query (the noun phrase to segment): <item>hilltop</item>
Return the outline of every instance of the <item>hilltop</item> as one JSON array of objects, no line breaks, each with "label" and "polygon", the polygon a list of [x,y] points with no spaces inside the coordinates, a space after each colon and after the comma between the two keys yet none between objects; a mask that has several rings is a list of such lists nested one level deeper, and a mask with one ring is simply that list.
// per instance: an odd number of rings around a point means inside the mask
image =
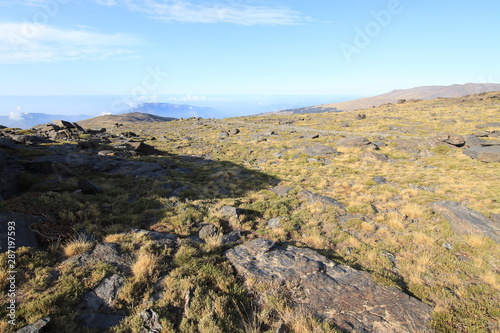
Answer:
[{"label": "hilltop", "polygon": [[177,118],[165,117],[144,113],[134,112],[127,113],[118,115],[104,115],[76,122],[81,126],[87,128],[97,128],[101,127],[108,128],[113,126],[116,124],[120,124],[147,123],[162,122],[175,120]]},{"label": "hilltop", "polygon": [[369,108],[389,103],[395,104],[399,102],[422,100],[429,100],[439,98],[444,98],[461,97],[476,94],[495,91],[500,91],[500,84],[487,83],[481,84],[468,83],[463,85],[458,84],[447,86],[426,86],[407,89],[402,89],[396,90],[380,95],[353,100],[339,103],[326,104],[302,108],[279,111],[271,114],[317,113],[324,112],[333,112],[350,111]]},{"label": "hilltop", "polygon": [[[498,173],[500,162],[500,92],[385,105],[354,112],[280,115],[218,119],[180,119],[164,122],[131,122],[104,130],[86,130],[73,123],[61,121],[28,130],[0,129],[0,221],[1,247],[4,252],[8,221],[16,221],[16,233],[21,235],[16,253],[17,328],[32,324],[57,332],[98,330],[112,332],[338,332],[498,332],[499,326],[500,191]],[[0,269],[0,316],[7,317],[7,271]],[[0,264],[5,267],[11,254],[1,253]],[[0,331],[14,331],[1,321]]]}]

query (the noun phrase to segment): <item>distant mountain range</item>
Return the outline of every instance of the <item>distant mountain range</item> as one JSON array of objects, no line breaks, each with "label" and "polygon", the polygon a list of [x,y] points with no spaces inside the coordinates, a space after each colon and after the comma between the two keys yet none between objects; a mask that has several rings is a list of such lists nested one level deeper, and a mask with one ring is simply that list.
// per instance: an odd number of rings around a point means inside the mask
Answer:
[{"label": "distant mountain range", "polygon": [[193,117],[212,118],[220,114],[218,110],[207,107],[197,107],[188,105],[164,103],[144,103],[130,109],[126,113],[119,115],[106,115],[93,118],[91,115],[56,115],[41,113],[32,113],[24,112],[12,113],[8,116],[0,116],[0,124],[5,126],[25,129],[30,128],[36,125],[52,122],[57,119],[62,119],[73,122],[77,122],[80,124],[89,124],[88,127],[98,126],[102,123],[111,124],[129,122],[150,122],[167,121],[179,118],[188,118]]},{"label": "distant mountain range", "polygon": [[107,128],[111,127],[117,123],[125,124],[130,123],[136,123],[140,122],[144,123],[159,122],[171,121],[177,118],[165,117],[137,112],[131,112],[123,114],[119,115],[105,115],[92,118],[76,122],[81,126],[85,128],[100,128],[104,127]]},{"label": "distant mountain range", "polygon": [[131,109],[127,112],[135,112],[151,114],[160,116],[164,117],[183,118],[197,117],[206,118],[214,118],[221,113],[217,110],[212,108],[206,107],[198,107],[187,105],[180,104],[160,103],[143,103],[134,108]]},{"label": "distant mountain range", "polygon": [[388,103],[396,103],[400,100],[407,100],[418,99],[427,100],[439,98],[459,97],[486,92],[500,91],[500,84],[487,83],[481,84],[468,83],[463,85],[437,86],[427,86],[405,89],[395,90],[381,95],[353,100],[344,102],[320,105],[295,109],[290,109],[273,112],[266,114],[282,114],[305,113],[331,112],[350,111],[369,108]]},{"label": "distant mountain range", "polygon": [[18,128],[27,129],[25,128],[30,128],[36,125],[51,122],[58,119],[62,119],[73,122],[82,119],[89,118],[89,115],[56,115],[41,113],[33,113],[22,112],[18,113],[12,113],[8,116],[0,116],[0,125],[3,125],[7,127]]}]

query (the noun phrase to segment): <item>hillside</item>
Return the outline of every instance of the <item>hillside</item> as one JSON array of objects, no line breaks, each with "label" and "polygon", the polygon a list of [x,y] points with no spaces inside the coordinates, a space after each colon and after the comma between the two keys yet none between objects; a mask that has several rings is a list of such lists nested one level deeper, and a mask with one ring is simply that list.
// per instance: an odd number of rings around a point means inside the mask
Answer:
[{"label": "hillside", "polygon": [[102,127],[106,128],[111,127],[118,123],[123,124],[145,123],[149,123],[171,121],[176,118],[164,117],[145,113],[135,112],[128,113],[117,115],[105,115],[83,120],[76,122],[81,126],[85,128],[98,128]]},{"label": "hillside", "polygon": [[[354,112],[280,115],[218,119],[187,118],[164,122],[127,122],[122,128],[111,127],[106,131],[84,131],[64,121],[32,130],[0,129],[0,249],[8,250],[7,229],[15,221],[18,251],[0,254],[0,265],[5,268],[15,255],[17,328],[35,324],[51,332],[260,332],[325,333],[356,332],[498,332],[500,312],[500,191],[498,170],[500,165],[500,93],[494,93],[385,105]],[[7,270],[0,270],[0,316],[7,319],[10,287]],[[16,331],[2,320],[0,331]]]},{"label": "hillside", "polygon": [[459,97],[476,94],[495,91],[500,91],[500,84],[495,84],[491,83],[481,84],[468,83],[463,85],[439,86],[427,86],[405,89],[395,90],[381,95],[353,100],[339,103],[326,104],[304,108],[285,110],[280,111],[274,114],[312,113],[323,112],[350,111],[369,108],[388,103],[396,103],[401,100],[405,100],[409,101],[416,100],[427,100],[441,98]]}]

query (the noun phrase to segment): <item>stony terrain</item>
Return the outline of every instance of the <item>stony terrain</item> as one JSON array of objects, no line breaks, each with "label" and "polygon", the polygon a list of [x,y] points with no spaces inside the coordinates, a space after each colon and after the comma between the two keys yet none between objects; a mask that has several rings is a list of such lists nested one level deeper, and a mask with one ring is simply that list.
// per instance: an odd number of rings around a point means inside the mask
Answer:
[{"label": "stony terrain", "polygon": [[[24,332],[105,332],[495,332],[499,331],[500,186],[500,92],[465,97],[385,105],[355,112],[282,115],[214,120],[195,118],[165,122],[129,124],[93,129],[60,120],[28,130],[2,128],[0,132],[0,218],[1,252],[6,251],[7,221],[15,221],[18,238],[16,257],[17,328]],[[2,287],[0,316],[7,319],[8,285],[6,271],[0,270]],[[0,255],[1,267],[7,266],[7,252]],[[16,331],[2,320],[0,330]]]}]

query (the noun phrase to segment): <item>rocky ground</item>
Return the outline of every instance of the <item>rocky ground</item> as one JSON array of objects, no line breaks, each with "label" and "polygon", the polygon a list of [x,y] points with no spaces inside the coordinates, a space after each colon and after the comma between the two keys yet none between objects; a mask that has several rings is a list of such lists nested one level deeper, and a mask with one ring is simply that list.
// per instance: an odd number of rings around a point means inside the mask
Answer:
[{"label": "rocky ground", "polygon": [[[7,251],[8,221],[16,221],[16,328],[2,320],[0,330],[28,332],[49,331],[102,332],[494,332],[499,330],[499,226],[500,100],[497,92],[458,98],[395,104],[352,112],[266,116],[218,120],[193,118],[160,123],[116,124],[107,128],[85,128],[62,120],[28,130],[0,129],[0,216],[1,252]],[[9,298],[7,272],[1,271],[1,317],[7,319]],[[7,268],[8,252],[0,256],[1,265]]]}]

